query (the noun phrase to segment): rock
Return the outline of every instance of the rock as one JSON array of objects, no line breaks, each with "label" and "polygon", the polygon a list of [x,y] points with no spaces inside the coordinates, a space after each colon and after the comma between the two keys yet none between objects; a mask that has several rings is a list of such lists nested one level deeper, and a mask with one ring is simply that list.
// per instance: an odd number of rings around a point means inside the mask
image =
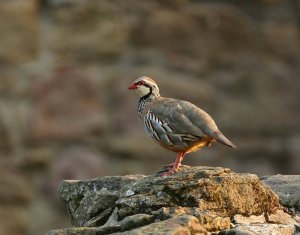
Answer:
[{"label": "rock", "polygon": [[139,228],[124,232],[118,233],[114,233],[117,235],[131,235],[150,234],[152,233],[169,235],[184,234],[206,234],[206,230],[200,225],[199,221],[195,217],[188,215],[182,215],[184,216],[180,216],[162,221],[160,222],[153,223],[149,225]]},{"label": "rock", "polygon": [[251,224],[249,225],[239,225],[232,229],[224,231],[218,234],[221,235],[256,235],[260,234],[267,235],[292,235],[296,234],[297,231],[295,226],[293,225],[270,224]]},{"label": "rock", "polygon": [[[234,229],[224,232],[224,234],[242,234],[242,230],[246,234],[260,234],[265,230],[271,234],[294,234],[297,228],[300,224],[297,218],[293,218],[288,214],[281,210],[279,210],[274,213],[269,215],[264,215],[256,216],[252,215],[249,217],[239,215],[235,215],[233,219],[234,223],[237,224]],[[271,224],[267,224],[267,222],[270,223]]]},{"label": "rock", "polygon": [[248,217],[246,217],[238,214],[234,216],[234,219],[233,217],[235,223],[241,224],[245,224],[260,223],[265,223],[266,221],[264,215],[256,216],[257,215],[252,215]]},{"label": "rock", "polygon": [[231,226],[231,222],[229,217],[222,217],[208,211],[204,212],[202,212],[198,214],[196,214],[196,216],[198,219],[201,225],[208,231],[214,232],[219,231],[230,228]]},{"label": "rock", "polygon": [[[256,175],[246,174],[237,174],[226,168],[200,167],[194,167],[182,166],[180,172],[168,177],[162,177],[158,175],[148,176],[139,175],[131,176],[122,176],[102,177],[90,180],[66,180],[61,183],[59,189],[59,197],[67,207],[73,225],[81,227],[77,232],[76,228],[52,231],[49,234],[108,234],[115,232],[122,234],[148,234],[153,230],[160,234],[188,234],[192,233],[203,234],[229,230],[234,222],[238,230],[240,226],[252,225],[258,222],[267,224],[264,216],[269,216],[273,222],[292,225],[297,224],[294,220],[282,211],[278,196],[260,182]],[[276,217],[281,216],[287,219],[278,222]],[[287,229],[283,226],[278,229]],[[250,216],[247,220],[246,216]]]},{"label": "rock", "polygon": [[136,215],[129,216],[124,218],[121,222],[121,230],[124,231],[137,227],[139,227],[152,223],[154,220],[154,216],[146,214],[134,214]]},{"label": "rock", "polygon": [[288,208],[292,210],[294,210],[298,213],[300,213],[300,175],[274,175],[272,176],[265,176],[261,178],[262,182],[271,188],[279,197],[281,204]]},{"label": "rock", "polygon": [[[103,201],[97,201],[96,199],[106,198],[111,204],[115,197],[119,198],[120,191],[123,187],[131,182],[144,176],[137,175],[135,176],[128,176],[120,177],[122,176],[106,177],[99,178],[92,180],[80,181],[72,180],[68,180],[64,181],[60,184],[59,191],[59,195],[62,201],[66,204],[71,217],[72,224],[77,225],[83,224],[92,219],[94,219],[95,215],[93,212],[95,210],[87,203],[88,208],[86,208],[85,214],[77,214],[83,212],[81,204],[82,205],[89,201],[91,202],[95,200],[94,204],[98,205],[101,211],[109,208],[113,208],[113,203],[112,205],[106,204],[106,208],[102,207]],[[83,221],[80,219],[82,218],[86,219]]]},{"label": "rock", "polygon": [[203,211],[198,208],[190,207],[182,207],[178,206],[176,207],[164,207],[157,211],[157,213],[154,213],[156,217],[160,220],[165,220],[174,217],[184,215],[186,214],[195,216],[199,221],[202,226],[209,231],[217,231],[229,228],[230,226],[230,218],[228,217],[221,217],[214,213],[207,211]]},{"label": "rock", "polygon": [[[152,234],[152,233],[159,234],[173,235],[178,234],[206,234],[205,229],[200,225],[199,221],[195,217],[187,215],[182,215],[184,216],[180,216],[159,222],[153,223],[149,225],[141,227],[142,228],[133,229],[129,231],[114,233],[112,234],[119,235],[129,235]],[[108,234],[108,230],[104,231],[103,229],[82,227],[83,228],[74,228],[58,230],[53,230],[46,235],[69,235],[73,234],[80,235],[89,235],[104,234]]]},{"label": "rock", "polygon": [[[225,168],[196,167],[192,168],[186,167],[178,174],[165,178],[154,176],[149,176],[125,186],[118,201],[117,199],[116,205],[119,209],[119,215],[121,218],[133,213],[144,213],[153,208],[178,206],[187,207],[198,207],[202,210],[207,210],[212,211],[224,216],[231,216],[238,213],[246,215],[256,214],[258,215],[264,212],[272,213],[275,208],[280,208],[279,204],[278,197],[272,192],[259,183],[257,176],[249,174],[236,174]],[[128,189],[134,191],[134,195],[126,198],[125,193]]]},{"label": "rock", "polygon": [[97,229],[92,227],[82,227],[78,228],[74,228],[60,229],[51,231],[46,234],[48,235],[92,235],[96,234]]},{"label": "rock", "polygon": [[[76,224],[73,225],[80,226],[90,226],[88,227],[103,225],[107,220],[112,213],[114,209],[110,206],[115,203],[115,202],[118,198],[118,195],[112,193],[112,194],[106,192],[104,193],[96,193],[92,192],[88,197],[83,198],[79,206],[76,211]],[[89,201],[91,197],[93,197],[93,201]],[[87,218],[91,218],[87,221],[86,220]]]},{"label": "rock", "polygon": [[257,234],[252,232],[248,230],[236,229],[232,229],[224,231],[223,230],[220,234],[219,232],[219,235],[257,235]]},{"label": "rock", "polygon": [[293,224],[297,225],[298,223],[295,219],[291,217],[292,216],[286,213],[281,210],[279,210],[274,213],[275,214],[270,214],[268,217],[268,222],[278,224]]}]

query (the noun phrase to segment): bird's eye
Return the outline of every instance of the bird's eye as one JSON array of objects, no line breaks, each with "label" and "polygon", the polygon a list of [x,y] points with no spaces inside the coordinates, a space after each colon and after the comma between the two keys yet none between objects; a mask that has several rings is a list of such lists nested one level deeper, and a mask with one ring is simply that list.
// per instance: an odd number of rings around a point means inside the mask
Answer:
[{"label": "bird's eye", "polygon": [[140,81],[136,83],[138,84],[136,85],[143,85],[144,83],[144,81]]}]

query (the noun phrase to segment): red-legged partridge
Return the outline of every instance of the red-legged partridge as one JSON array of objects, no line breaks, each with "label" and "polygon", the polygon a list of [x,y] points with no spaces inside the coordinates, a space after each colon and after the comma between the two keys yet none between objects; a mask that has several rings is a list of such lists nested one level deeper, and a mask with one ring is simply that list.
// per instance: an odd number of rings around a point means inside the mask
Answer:
[{"label": "red-legged partridge", "polygon": [[178,154],[174,164],[170,170],[162,174],[164,176],[170,175],[177,172],[179,170],[179,166],[185,154],[198,150],[206,146],[209,146],[213,141],[217,141],[222,144],[233,148],[237,147],[221,133],[212,117],[200,108],[189,102],[181,100],[169,98],[160,97],[159,89],[155,81],[148,77],[144,76],[135,80],[128,88],[128,89],[136,91],[140,97],[137,110],[139,118],[143,121],[146,132],[160,145]]}]

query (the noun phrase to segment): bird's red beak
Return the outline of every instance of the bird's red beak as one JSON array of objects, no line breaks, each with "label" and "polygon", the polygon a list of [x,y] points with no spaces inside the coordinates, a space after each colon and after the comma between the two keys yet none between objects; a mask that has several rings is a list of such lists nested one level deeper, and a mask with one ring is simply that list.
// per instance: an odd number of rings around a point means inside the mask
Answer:
[{"label": "bird's red beak", "polygon": [[132,90],[137,89],[137,85],[134,83],[127,88],[130,90]]}]

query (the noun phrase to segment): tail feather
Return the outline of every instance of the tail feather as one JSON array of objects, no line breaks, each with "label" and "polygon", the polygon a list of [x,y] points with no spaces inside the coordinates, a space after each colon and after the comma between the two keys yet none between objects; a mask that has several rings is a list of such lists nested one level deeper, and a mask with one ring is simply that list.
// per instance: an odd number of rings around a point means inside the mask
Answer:
[{"label": "tail feather", "polygon": [[214,133],[210,135],[220,143],[227,146],[234,148],[237,148],[235,144],[234,144],[228,139],[219,131],[218,132],[214,132]]}]

